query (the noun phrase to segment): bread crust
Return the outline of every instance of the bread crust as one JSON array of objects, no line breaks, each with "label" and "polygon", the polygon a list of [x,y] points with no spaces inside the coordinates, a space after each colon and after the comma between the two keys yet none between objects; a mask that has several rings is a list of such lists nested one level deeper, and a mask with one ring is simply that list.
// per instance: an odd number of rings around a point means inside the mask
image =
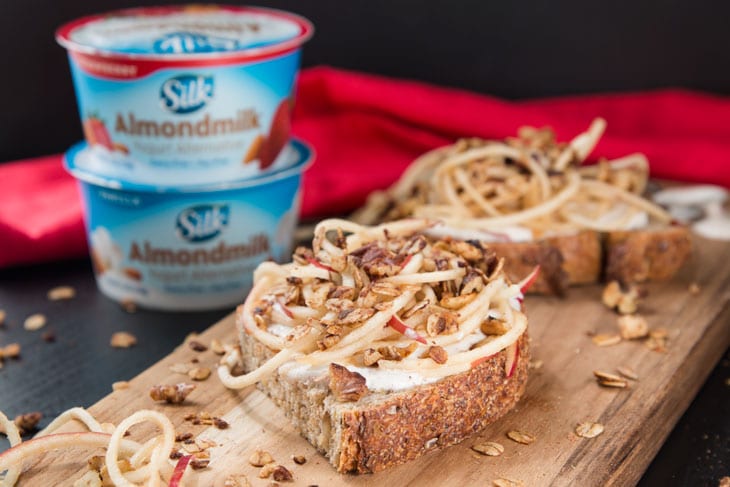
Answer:
[{"label": "bread crust", "polygon": [[677,225],[664,228],[644,231],[622,232],[612,232],[607,234],[605,243],[606,253],[606,259],[605,272],[607,280],[617,280],[625,283],[652,280],[664,280],[673,277],[690,255],[692,246],[690,232],[686,226]]},{"label": "bread crust", "polygon": [[536,265],[541,264],[541,274],[530,289],[530,293],[563,295],[568,286],[596,283],[605,280],[618,280],[624,283],[638,283],[650,280],[664,280],[672,278],[690,256],[692,249],[690,231],[686,226],[676,226],[643,230],[610,232],[605,234],[589,230],[570,235],[552,237],[533,242],[510,242],[490,243],[489,247],[495,250],[498,257],[504,257],[506,273],[513,282],[520,282]]},{"label": "bread crust", "polygon": [[[302,435],[320,451],[340,473],[362,474],[376,472],[414,459],[428,452],[459,443],[498,419],[512,409],[524,392],[527,379],[530,354],[529,340],[526,333],[519,338],[519,357],[512,376],[508,378],[505,372],[506,351],[498,353],[466,372],[445,378],[435,383],[415,387],[406,391],[387,393],[371,392],[359,401],[346,403],[336,401],[328,389],[326,380],[294,381],[281,377],[278,373],[258,385],[288,416]],[[245,371],[253,370],[272,356],[273,352],[250,336],[239,330]]]}]

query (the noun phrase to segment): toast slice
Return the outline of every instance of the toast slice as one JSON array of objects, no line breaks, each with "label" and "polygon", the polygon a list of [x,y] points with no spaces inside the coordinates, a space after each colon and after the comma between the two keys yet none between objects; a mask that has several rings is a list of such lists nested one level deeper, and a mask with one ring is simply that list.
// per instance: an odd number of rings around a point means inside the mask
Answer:
[{"label": "toast slice", "polygon": [[[417,458],[426,452],[458,443],[510,411],[525,389],[530,350],[527,335],[527,320],[522,310],[523,288],[529,285],[535,272],[515,285],[504,274],[504,264],[489,247],[477,242],[429,236],[430,221],[414,219],[367,228],[344,220],[326,220],[317,225],[311,249],[300,247],[295,251],[292,263],[280,265],[272,262],[261,263],[254,275],[254,286],[246,300],[236,311],[241,352],[227,355],[218,373],[226,387],[243,388],[255,383],[278,404],[302,434],[342,473],[372,473]],[[229,368],[240,362],[244,374],[234,377]]]},{"label": "toast slice", "polygon": [[[293,380],[279,373],[259,382],[257,387],[269,396],[284,412],[299,432],[341,473],[372,473],[413,460],[426,453],[459,443],[500,418],[512,409],[523,394],[527,380],[530,355],[529,340],[526,332],[519,339],[519,356],[512,377],[506,377],[505,364],[508,355],[503,351],[466,372],[445,378],[435,383],[419,386],[405,391],[386,393],[372,393],[355,402],[339,402],[330,390],[328,376],[310,380]],[[255,370],[273,356],[274,352],[240,329],[239,333],[245,372]]]},{"label": "toast slice", "polygon": [[636,154],[590,166],[580,165],[596,144],[606,126],[602,119],[596,119],[586,132],[578,135],[569,143],[558,143],[550,129],[521,128],[518,137],[498,141],[463,139],[452,145],[431,151],[416,159],[397,182],[386,190],[373,193],[364,206],[352,215],[353,220],[367,225],[413,217],[428,218],[440,225],[439,233],[465,239],[472,235],[484,235],[497,255],[506,258],[507,275],[517,279],[538,263],[543,271],[530,292],[562,294],[568,286],[593,283],[606,279],[628,283],[671,278],[691,254],[691,240],[687,227],[674,225],[666,211],[642,196],[648,181],[648,162],[642,154]]}]

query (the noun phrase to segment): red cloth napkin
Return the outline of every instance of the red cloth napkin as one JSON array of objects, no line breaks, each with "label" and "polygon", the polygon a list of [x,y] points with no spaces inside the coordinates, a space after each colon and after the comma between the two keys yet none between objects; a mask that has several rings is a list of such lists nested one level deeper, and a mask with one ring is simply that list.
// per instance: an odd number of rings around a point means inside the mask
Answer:
[{"label": "red cloth napkin", "polygon": [[[568,140],[585,129],[594,117],[601,116],[607,120],[609,128],[593,154],[612,158],[641,151],[649,158],[653,177],[720,184],[730,188],[730,98],[706,95],[682,90],[666,90],[638,93],[580,96],[512,102],[464,91],[322,67],[305,69],[300,76],[293,128],[294,134],[310,142],[317,150],[317,161],[304,176],[303,216],[307,218],[344,213],[360,205],[370,191],[388,186],[416,156],[432,148],[449,143],[462,136],[501,138],[513,134],[521,125],[552,126],[560,140]],[[18,264],[52,260],[85,255],[86,249],[80,201],[73,179],[62,169],[60,155],[0,165],[0,267]]]}]

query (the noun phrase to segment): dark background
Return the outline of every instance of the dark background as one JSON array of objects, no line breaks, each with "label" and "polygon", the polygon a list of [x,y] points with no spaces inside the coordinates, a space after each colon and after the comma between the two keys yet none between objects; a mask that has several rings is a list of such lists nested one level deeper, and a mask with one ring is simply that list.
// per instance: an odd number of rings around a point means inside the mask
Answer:
[{"label": "dark background", "polygon": [[[295,11],[307,17],[317,26],[315,36],[304,48],[304,66],[324,64],[459,87],[509,98],[519,98],[603,91],[617,91],[679,86],[726,94],[730,93],[730,1],[600,1],[568,0],[520,2],[508,1],[464,0],[451,2],[420,0],[383,1],[261,0],[253,3]],[[4,48],[0,88],[0,161],[60,152],[82,137],[65,51],[54,42],[53,33],[60,24],[77,17],[121,7],[177,3],[161,0],[0,0],[0,43]]]}]

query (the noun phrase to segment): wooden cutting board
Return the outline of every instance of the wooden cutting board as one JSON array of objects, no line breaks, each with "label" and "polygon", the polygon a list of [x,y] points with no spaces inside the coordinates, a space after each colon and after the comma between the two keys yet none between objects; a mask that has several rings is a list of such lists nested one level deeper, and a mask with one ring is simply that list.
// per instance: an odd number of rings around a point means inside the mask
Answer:
[{"label": "wooden cutting board", "polygon": [[[132,380],[130,388],[109,394],[90,409],[101,420],[117,423],[138,409],[156,409],[169,415],[179,432],[190,432],[221,444],[212,450],[210,467],[197,473],[200,486],[220,486],[229,473],[245,474],[254,486],[269,485],[246,460],[257,447],[268,451],[294,474],[294,486],[383,485],[405,486],[490,485],[497,478],[508,478],[529,486],[594,486],[635,484],[730,342],[730,244],[696,239],[693,259],[673,282],[648,284],[649,295],[640,310],[652,327],[668,330],[667,353],[652,351],[641,341],[631,341],[600,348],[591,341],[591,333],[616,333],[616,316],[600,304],[601,286],[591,286],[571,290],[567,298],[529,297],[526,303],[534,354],[533,361],[543,365],[532,370],[525,395],[516,409],[475,437],[402,466],[381,473],[356,477],[337,475],[328,462],[292,429],[283,413],[258,390],[229,391],[222,386],[215,375],[198,384],[185,406],[155,404],[147,394],[152,385],[190,381],[186,376],[170,371],[170,366],[198,359],[201,365],[213,368],[219,358],[210,351],[195,352],[186,344]],[[76,450],[50,454],[27,466],[20,485],[69,485],[86,471],[85,461],[92,453]],[[591,371],[616,372],[617,366],[630,366],[640,376],[625,389],[599,387]],[[229,343],[236,339],[231,315],[196,338],[207,345],[215,338]],[[231,425],[227,430],[191,425],[183,416],[202,411],[224,418]],[[580,438],[573,432],[578,422],[594,421],[605,425],[604,433],[592,439]],[[470,449],[476,442],[495,441],[504,445],[504,453],[497,457],[480,456]],[[512,429],[532,434],[536,439],[532,445],[517,444],[505,436]],[[300,466],[291,461],[293,455],[304,455],[308,462]],[[694,295],[687,290],[695,282],[700,290]]]}]

